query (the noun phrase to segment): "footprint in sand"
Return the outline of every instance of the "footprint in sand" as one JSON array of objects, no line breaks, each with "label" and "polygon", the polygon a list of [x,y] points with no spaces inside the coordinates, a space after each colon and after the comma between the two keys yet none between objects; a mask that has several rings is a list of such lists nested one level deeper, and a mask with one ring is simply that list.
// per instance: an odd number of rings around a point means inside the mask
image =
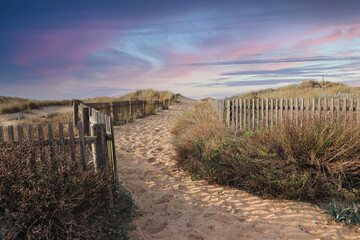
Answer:
[{"label": "footprint in sand", "polygon": [[156,150],[159,151],[159,152],[164,150],[164,148],[162,147],[157,147]]},{"label": "footprint in sand", "polygon": [[154,204],[160,204],[168,202],[172,199],[174,198],[174,196],[170,194],[166,194],[162,196],[161,197],[155,200],[154,199]]},{"label": "footprint in sand", "polygon": [[156,158],[154,157],[152,157],[148,159],[147,162],[150,163],[156,162]]},{"label": "footprint in sand", "polygon": [[148,223],[146,227],[146,229],[150,234],[154,234],[158,233],[162,231],[166,228],[167,224],[166,222],[160,222],[156,220],[155,220],[148,222]]}]

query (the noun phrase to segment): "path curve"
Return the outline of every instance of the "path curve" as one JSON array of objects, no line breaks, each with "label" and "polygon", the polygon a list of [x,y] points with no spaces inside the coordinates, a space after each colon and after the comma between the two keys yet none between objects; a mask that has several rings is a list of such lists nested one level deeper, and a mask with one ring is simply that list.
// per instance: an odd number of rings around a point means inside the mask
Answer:
[{"label": "path curve", "polygon": [[327,223],[320,211],[308,204],[291,201],[275,200],[264,200],[240,190],[209,184],[205,181],[192,181],[189,175],[176,167],[176,163],[173,159],[174,154],[170,130],[176,117],[192,105],[194,101],[182,99],[180,103],[171,106],[169,110],[165,110],[143,119],[138,119],[133,123],[115,127],[119,177],[123,184],[132,194],[144,216],[133,221],[137,226],[137,230],[131,233],[131,239],[141,240],[164,239],[178,240],[189,239],[196,240],[227,239],[360,239],[357,228],[344,227],[339,224]]}]

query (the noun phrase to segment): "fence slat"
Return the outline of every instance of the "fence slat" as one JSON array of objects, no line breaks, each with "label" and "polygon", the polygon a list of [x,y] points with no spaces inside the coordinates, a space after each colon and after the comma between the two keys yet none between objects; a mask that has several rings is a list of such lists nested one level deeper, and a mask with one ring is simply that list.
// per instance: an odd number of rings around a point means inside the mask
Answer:
[{"label": "fence slat", "polygon": [[331,114],[331,121],[334,121],[334,98],[331,98],[331,110],[330,108],[331,112],[330,110]]},{"label": "fence slat", "polygon": [[235,99],[231,99],[231,126],[234,127],[235,125]]},{"label": "fence slat", "polygon": [[255,129],[255,99],[252,99],[252,128]]},{"label": "fence slat", "polygon": [[301,116],[300,123],[303,127],[305,118],[304,114],[305,116],[304,102],[304,98],[301,98],[300,101],[300,108]]},{"label": "fence slat", "polygon": [[106,165],[106,139],[105,124],[101,123],[91,124],[91,136],[93,136],[97,138],[96,143],[92,144],[92,149],[94,161],[94,166],[96,171],[103,169]]},{"label": "fence slat", "polygon": [[274,100],[275,99],[271,98],[271,125],[269,126],[274,126]]},{"label": "fence slat", "polygon": [[239,127],[239,122],[238,124],[239,120],[238,117],[239,113],[238,115],[239,107],[239,99],[235,99],[235,130],[237,131]]},{"label": "fence slat", "polygon": [[314,97],[312,100],[312,120],[315,121],[315,101],[316,101]]},{"label": "fence slat", "polygon": [[63,129],[63,125],[62,123],[58,123],[59,137],[59,138],[60,154],[64,157],[65,152],[64,141]]},{"label": "fence slat", "polygon": [[243,100],[241,97],[239,100],[239,126],[242,131],[243,127],[243,109],[242,111],[243,104]]},{"label": "fence slat", "polygon": [[292,97],[290,100],[290,115],[291,123],[293,123],[293,119],[294,113],[293,115],[294,110],[293,107],[294,103],[294,99]]},{"label": "fence slat", "polygon": [[350,121],[351,125],[353,122],[353,118],[354,120],[353,116],[354,104],[353,105],[354,102],[352,97],[350,100],[350,119],[351,123]]},{"label": "fence slat", "polygon": [[289,111],[289,100],[287,97],[285,100],[285,112],[287,120],[289,117],[288,113]]},{"label": "fence slat", "polygon": [[34,125],[30,124],[28,126],[28,139],[30,143],[33,143],[33,126]]},{"label": "fence slat", "polygon": [[248,115],[247,113],[248,117],[247,122],[248,123],[248,127],[246,128],[251,129],[251,113],[250,108],[251,104],[251,100],[249,97],[248,101],[249,100],[247,105],[248,111]]},{"label": "fence slat", "polygon": [[84,172],[86,169],[86,163],[85,146],[85,142],[84,138],[83,125],[81,121],[79,123],[78,121],[79,137],[80,142],[79,146],[80,144],[80,149],[81,159],[83,170]]},{"label": "fence slat", "polygon": [[275,102],[275,125],[278,125],[278,114],[279,116],[278,112],[279,114],[278,109],[278,99],[276,99]]},{"label": "fence slat", "polygon": [[71,122],[68,123],[69,138],[70,150],[72,162],[73,161],[75,162],[76,158],[75,160],[75,147],[74,134],[73,123]]},{"label": "fence slat", "polygon": [[357,124],[360,124],[360,98],[357,98],[357,104],[356,108],[357,114]]},{"label": "fence slat", "polygon": [[322,107],[321,102],[321,98],[318,98],[318,113],[319,121],[321,121],[321,105]]},{"label": "fence slat", "polygon": [[283,123],[283,98],[281,98],[280,101],[280,125],[284,124]]},{"label": "fence slat", "polygon": [[4,142],[4,137],[3,126],[0,126],[0,143],[3,142]]},{"label": "fence slat", "polygon": [[300,99],[296,98],[296,113],[295,111],[296,117],[296,126],[298,126],[299,122],[299,100]]},{"label": "fence slat", "polygon": [[328,99],[326,98],[324,98],[324,119],[325,123],[327,123],[327,119],[328,109],[328,103],[327,105]]},{"label": "fence slat", "polygon": [[346,123],[347,115],[347,100],[348,99],[344,98],[343,103],[343,113],[344,123]]},{"label": "fence slat", "polygon": [[247,99],[244,99],[244,130],[247,130]]},{"label": "fence slat", "polygon": [[227,113],[226,118],[226,123],[227,127],[230,127],[230,99],[227,99],[226,102],[227,106],[226,104]]},{"label": "fence slat", "polygon": [[339,97],[337,100],[337,117],[336,119],[338,122],[341,114],[340,110],[341,112],[341,101]]},{"label": "fence slat", "polygon": [[50,123],[48,123],[48,135],[50,147],[51,156],[52,160],[55,156],[54,143],[53,133],[52,126],[52,124]]},{"label": "fence slat", "polygon": [[78,108],[78,104],[79,103],[75,102],[73,104],[73,120],[75,126],[79,120]]},{"label": "fence slat", "polygon": [[89,108],[87,107],[83,107],[82,109],[81,120],[83,123],[83,128],[84,136],[89,136],[90,134],[90,129],[89,112]]},{"label": "fence slat", "polygon": [[269,100],[267,97],[266,102],[266,127],[269,127]]},{"label": "fence slat", "polygon": [[21,144],[23,140],[23,129],[22,125],[17,125],[17,131],[18,139],[18,143]]},{"label": "fence slat", "polygon": [[259,126],[260,111],[259,106],[260,108],[259,103],[259,98],[257,98],[256,105],[257,114],[256,115],[257,120],[256,121],[257,128],[261,128]]},{"label": "fence slat", "polygon": [[43,146],[44,136],[43,131],[42,124],[37,124],[38,136],[39,145],[40,155],[40,159],[43,160]]},{"label": "fence slat", "polygon": [[14,130],[13,126],[8,126],[8,140],[13,143],[15,142],[14,135]]},{"label": "fence slat", "polygon": [[116,157],[115,140],[115,136],[113,124],[113,121],[111,117],[109,117],[109,121],[110,127],[111,133],[110,131],[112,138],[111,142],[112,144],[112,155],[113,165],[114,169],[113,170],[114,174],[114,178],[116,181],[117,177],[117,161]]},{"label": "fence slat", "polygon": [[306,119],[307,123],[309,123],[310,117],[310,100],[308,97],[306,100]]},{"label": "fence slat", "polygon": [[261,101],[261,127],[264,127],[264,107],[265,109],[264,102],[264,98],[262,98]]}]

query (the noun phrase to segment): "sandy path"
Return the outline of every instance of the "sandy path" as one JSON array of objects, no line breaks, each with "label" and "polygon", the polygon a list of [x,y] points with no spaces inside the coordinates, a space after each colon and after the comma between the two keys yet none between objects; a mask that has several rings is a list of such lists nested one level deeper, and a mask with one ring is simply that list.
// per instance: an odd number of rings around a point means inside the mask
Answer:
[{"label": "sandy path", "polygon": [[176,116],[191,105],[191,101],[172,105],[170,109],[126,125],[115,127],[119,172],[119,176],[125,187],[131,191],[144,216],[135,220],[138,229],[132,233],[132,239],[192,239],[196,240],[207,239],[360,239],[357,228],[342,227],[340,224],[326,223],[324,214],[308,204],[290,201],[270,200],[264,200],[242,191],[231,188],[225,188],[215,185],[210,185],[205,181],[192,181],[187,173],[178,169],[172,157],[174,153],[172,149],[170,129]]}]

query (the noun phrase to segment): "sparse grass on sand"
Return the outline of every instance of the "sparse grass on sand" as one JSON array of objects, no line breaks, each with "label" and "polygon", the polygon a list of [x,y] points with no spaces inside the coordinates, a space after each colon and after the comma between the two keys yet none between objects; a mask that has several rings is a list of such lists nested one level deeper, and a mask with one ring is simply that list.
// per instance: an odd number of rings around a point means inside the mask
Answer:
[{"label": "sparse grass on sand", "polygon": [[218,117],[211,103],[204,102],[197,105],[191,110],[180,117],[173,128],[174,140],[178,164],[191,174],[193,179],[204,179],[224,185],[230,185],[256,194],[264,197],[299,200],[320,203],[329,202],[333,197],[340,201],[351,202],[360,202],[359,192],[360,188],[360,127],[355,124],[344,124],[330,123],[326,124],[322,121],[315,121],[307,124],[303,127],[297,127],[290,123],[267,129],[250,131],[236,134],[231,130],[226,128],[222,121]]},{"label": "sparse grass on sand", "polygon": [[236,97],[245,98],[252,98],[256,97],[261,98],[326,98],[335,98],[339,97],[356,98],[360,97],[360,87],[351,87],[340,83],[328,82],[320,82],[309,80],[311,81],[305,81],[299,84],[295,84],[280,88],[274,89],[271,88],[263,90],[250,92],[248,93],[236,95]]}]

